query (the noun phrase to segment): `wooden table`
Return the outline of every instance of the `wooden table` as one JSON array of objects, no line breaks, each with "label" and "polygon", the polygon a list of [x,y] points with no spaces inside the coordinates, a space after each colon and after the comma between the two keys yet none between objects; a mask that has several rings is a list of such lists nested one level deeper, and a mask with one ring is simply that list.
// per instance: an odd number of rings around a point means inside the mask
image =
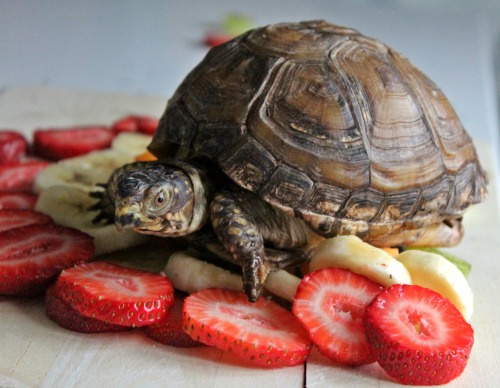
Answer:
[{"label": "wooden table", "polygon": [[[42,300],[18,300],[0,297],[0,387],[182,387],[304,387],[327,387],[396,386],[376,364],[353,369],[335,365],[314,352],[305,366],[272,370],[249,368],[231,355],[212,348],[178,349],[153,342],[140,332],[112,334],[86,335],[64,330],[45,317]],[[483,164],[490,173],[490,196],[487,202],[472,209],[465,218],[466,235],[461,245],[451,250],[474,265],[469,279],[475,295],[475,311],[471,322],[475,330],[475,343],[469,364],[462,376],[447,386],[454,387],[500,387],[500,215],[498,205],[498,172],[493,161],[493,147],[482,142],[477,145]],[[99,123],[108,124],[127,113],[142,113],[160,116],[164,108],[165,99],[159,98],[100,94],[41,88],[17,88],[0,93],[0,128],[20,129],[28,133],[38,127]]]}]

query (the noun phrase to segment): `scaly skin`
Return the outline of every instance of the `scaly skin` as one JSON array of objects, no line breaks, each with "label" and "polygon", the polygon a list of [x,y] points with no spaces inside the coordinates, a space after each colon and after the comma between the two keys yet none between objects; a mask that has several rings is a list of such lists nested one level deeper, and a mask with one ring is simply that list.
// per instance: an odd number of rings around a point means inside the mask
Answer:
[{"label": "scaly skin", "polygon": [[[212,226],[215,232],[227,251],[231,253],[233,260],[242,266],[244,289],[251,301],[255,301],[260,294],[263,283],[271,270],[279,267],[279,262],[287,262],[287,251],[277,251],[273,261],[267,256],[264,245],[264,240],[279,248],[299,248],[307,243],[309,234],[306,226],[298,219],[292,218],[266,203],[252,193],[239,191],[231,192],[224,191],[216,194],[210,206]],[[299,253],[297,257],[304,258]]]},{"label": "scaly skin", "polygon": [[101,208],[101,214],[97,217],[96,221],[113,219],[120,229],[130,228],[140,233],[168,237],[181,237],[188,242],[202,248],[223,259],[235,262],[242,267],[244,288],[249,300],[256,301],[261,291],[263,283],[270,271],[305,260],[307,255],[299,250],[308,242],[310,230],[302,220],[292,217],[268,204],[255,194],[241,190],[213,192],[216,183],[210,180],[204,169],[181,161],[170,160],[166,161],[143,163],[134,163],[117,170],[110,179],[105,192],[97,194],[99,201],[94,208]]}]

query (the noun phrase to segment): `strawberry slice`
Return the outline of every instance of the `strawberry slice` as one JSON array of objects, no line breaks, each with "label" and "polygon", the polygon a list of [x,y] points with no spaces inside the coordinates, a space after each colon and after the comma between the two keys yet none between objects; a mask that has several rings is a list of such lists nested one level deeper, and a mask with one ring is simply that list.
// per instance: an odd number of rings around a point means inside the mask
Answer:
[{"label": "strawberry slice", "polygon": [[103,126],[85,126],[81,127],[61,128],[39,129],[34,132],[34,153],[40,157],[52,160],[59,160],[81,155],[97,150],[108,148],[111,144],[114,137],[115,133],[108,128]]},{"label": "strawberry slice", "polygon": [[227,33],[220,33],[210,32],[205,35],[205,36],[203,40],[203,44],[208,47],[211,48],[225,43],[232,39],[234,36],[226,34]]},{"label": "strawberry slice", "polygon": [[53,222],[49,216],[39,212],[30,210],[9,209],[5,210],[0,210],[0,232],[20,227],[36,224],[49,224]]},{"label": "strawberry slice", "polygon": [[310,340],[301,325],[290,312],[269,299],[261,298],[252,304],[243,292],[219,289],[205,289],[192,294],[185,299],[183,313],[184,330],[194,339],[210,346],[214,346],[222,350],[231,352],[254,365],[271,368],[303,364],[310,352],[311,346]]},{"label": "strawberry slice", "polygon": [[31,191],[33,182],[37,174],[48,166],[50,163],[46,161],[34,160],[29,161],[0,165],[0,191]]},{"label": "strawberry slice", "polygon": [[378,284],[361,275],[356,274],[344,269],[330,268],[325,268],[306,275],[302,280],[297,289],[292,308],[293,312],[305,326],[311,339],[321,353],[330,359],[340,363],[351,365],[359,365],[375,362],[375,356],[366,340],[362,319],[365,308],[371,301],[383,288]]},{"label": "strawberry slice", "polygon": [[64,270],[61,274],[56,283],[61,290],[60,296],[78,312],[84,316],[91,317],[113,324],[135,327],[150,325],[159,321],[166,316],[174,301],[174,291],[171,283],[164,275],[128,268],[105,262],[94,262],[77,266]]},{"label": "strawberry slice", "polygon": [[137,119],[138,131],[141,133],[149,135],[153,135],[155,133],[159,123],[159,120],[155,118],[148,116],[143,116],[145,115],[141,116],[138,116]]},{"label": "strawberry slice", "polygon": [[21,157],[25,155],[28,147],[28,143],[25,137],[21,134],[17,132],[13,131],[6,130],[2,130],[0,133],[0,164],[4,164],[15,163],[19,161]]},{"label": "strawberry slice", "polygon": [[364,324],[368,341],[376,354],[378,363],[401,384],[426,385],[445,384],[459,376],[466,366],[474,340],[473,330],[458,310],[450,301],[434,291],[415,285],[394,285],[377,295],[365,311]]},{"label": "strawberry slice", "polygon": [[174,303],[167,316],[158,322],[152,325],[143,327],[143,330],[147,336],[160,343],[171,346],[184,348],[202,346],[203,344],[191,338],[183,329],[182,314],[183,305],[185,297],[179,293],[175,293]]},{"label": "strawberry slice", "polygon": [[126,132],[137,132],[138,130],[138,123],[135,115],[131,115],[119,119],[112,124],[111,129],[113,131],[117,133]]},{"label": "strawberry slice", "polygon": [[0,209],[11,209],[30,210],[34,210],[38,197],[38,196],[29,192],[0,192]]},{"label": "strawberry slice", "polygon": [[31,296],[41,294],[47,286],[63,269],[90,259],[94,251],[94,246],[91,237],[77,230],[52,224],[43,225],[37,224],[8,230],[0,233],[0,294],[7,295],[20,295]]},{"label": "strawberry slice", "polygon": [[154,134],[158,125],[159,120],[149,116],[143,115],[129,115],[118,120],[114,122],[111,128],[114,132],[118,133],[125,132],[138,132],[150,135]]},{"label": "strawberry slice", "polygon": [[47,288],[45,295],[45,310],[46,316],[62,327],[69,330],[84,333],[92,333],[115,332],[129,330],[129,327],[109,323],[93,318],[84,316],[80,314],[68,303],[63,300],[56,285],[52,285]]}]

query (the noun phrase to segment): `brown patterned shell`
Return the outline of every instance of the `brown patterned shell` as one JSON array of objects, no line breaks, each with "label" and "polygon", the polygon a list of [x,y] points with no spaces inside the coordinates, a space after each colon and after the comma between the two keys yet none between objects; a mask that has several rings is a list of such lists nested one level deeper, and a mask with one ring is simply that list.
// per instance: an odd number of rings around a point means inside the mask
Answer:
[{"label": "brown patterned shell", "polygon": [[[449,236],[438,226],[444,222],[452,230],[465,209],[485,198],[487,177],[478,161],[473,144],[450,104],[439,88],[403,56],[376,40],[362,35],[354,30],[319,21],[272,25],[256,29],[210,51],[205,58],[184,80],[169,103],[150,148],[159,155],[169,142],[187,146],[215,160],[226,174],[242,187],[257,193],[269,203],[305,220],[323,235],[355,234],[378,245],[401,243],[452,245],[460,240],[462,230]],[[414,232],[430,225],[436,238]]]}]

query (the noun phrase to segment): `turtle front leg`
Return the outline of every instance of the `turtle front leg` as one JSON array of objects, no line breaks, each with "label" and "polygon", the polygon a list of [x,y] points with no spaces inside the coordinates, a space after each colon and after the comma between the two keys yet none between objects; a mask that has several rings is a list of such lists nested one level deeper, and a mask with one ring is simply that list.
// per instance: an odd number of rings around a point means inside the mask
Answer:
[{"label": "turtle front leg", "polygon": [[96,186],[102,189],[100,190],[95,190],[89,193],[89,197],[96,199],[98,201],[91,206],[86,210],[93,211],[98,211],[96,215],[92,221],[95,224],[112,224],[114,221],[115,208],[114,203],[114,199],[112,198],[108,188],[110,188],[108,184],[100,183]]},{"label": "turtle front leg", "polygon": [[265,243],[269,243],[273,246],[282,249],[295,249],[304,246],[307,242],[309,235],[309,229],[301,220],[293,218],[274,208],[252,193],[246,192],[223,192],[216,194],[211,204],[211,219],[214,231],[226,250],[231,255],[232,259],[242,266],[244,290],[250,301],[256,301],[260,294],[266,278],[270,271],[292,263],[294,255],[297,261],[304,261],[305,255],[300,252],[294,252],[266,249]]}]

